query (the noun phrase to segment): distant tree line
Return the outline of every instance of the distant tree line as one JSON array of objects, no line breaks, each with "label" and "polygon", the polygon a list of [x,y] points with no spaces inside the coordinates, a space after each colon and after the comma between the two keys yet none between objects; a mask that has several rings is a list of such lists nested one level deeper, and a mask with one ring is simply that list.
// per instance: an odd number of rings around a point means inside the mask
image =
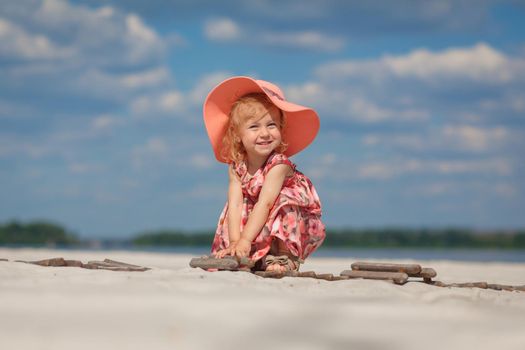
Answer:
[{"label": "distant tree line", "polygon": [[[326,237],[322,247],[339,248],[410,248],[414,247],[437,248],[483,248],[506,249],[525,249],[525,231],[503,232],[477,232],[467,229],[414,229],[392,228],[382,228],[380,229],[328,229]],[[210,246],[213,239],[213,232],[207,232],[192,233],[178,231],[162,230],[164,231],[142,233],[134,238],[131,243],[136,246]]]},{"label": "distant tree line", "polygon": [[[340,248],[481,248],[506,249],[525,249],[525,230],[481,232],[463,228],[431,229],[388,228],[362,229],[350,228],[346,229],[328,229],[326,239],[321,247]],[[43,220],[23,223],[14,220],[0,225],[0,245],[40,245],[89,246],[89,241],[81,240],[75,235],[59,224]],[[210,231],[191,232],[178,230],[157,230],[139,233],[130,239],[122,240],[115,239],[104,241],[102,245],[145,247],[196,247],[211,246],[214,233]]]},{"label": "distant tree line", "polygon": [[131,239],[131,243],[136,246],[211,246],[214,234],[211,232],[188,232],[173,230],[159,230],[161,231],[145,232],[140,234]]},{"label": "distant tree line", "polygon": [[65,228],[58,224],[42,220],[34,221],[27,223],[22,223],[15,220],[0,225],[0,245],[64,245],[64,246],[76,244],[79,242],[76,236],[72,233],[67,231]]},{"label": "distant tree line", "polygon": [[521,249],[525,249],[525,230],[509,232],[477,232],[467,229],[450,228],[446,229],[414,229],[392,228],[386,228],[382,229],[349,229],[327,230],[327,236],[323,245],[331,247],[354,247],[373,248],[377,247],[386,248],[409,248],[414,247],[437,248],[476,248]]}]

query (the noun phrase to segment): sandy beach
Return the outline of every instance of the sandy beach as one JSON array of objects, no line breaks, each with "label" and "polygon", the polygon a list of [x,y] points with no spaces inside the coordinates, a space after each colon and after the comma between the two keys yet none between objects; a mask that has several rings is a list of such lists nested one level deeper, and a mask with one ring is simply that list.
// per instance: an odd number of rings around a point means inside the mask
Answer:
[{"label": "sandy beach", "polygon": [[[10,261],[0,261],[0,348],[5,349],[158,349],[344,349],[523,349],[525,342],[525,293],[467,288],[441,288],[414,282],[401,286],[382,281],[352,280],[330,282],[306,278],[265,279],[245,272],[207,272],[189,267],[190,255],[117,251],[69,251],[45,249],[14,249],[0,248],[0,257]],[[456,262],[442,261],[380,260],[387,262],[417,263],[434,268],[438,274],[437,279],[446,283],[482,281],[515,285],[525,285],[525,264]],[[81,261],[111,259],[151,267],[147,272],[120,272],[69,267],[44,267],[17,262],[13,260],[38,260],[54,257],[62,257]],[[332,259],[311,257],[301,269],[338,274],[358,259]]]}]

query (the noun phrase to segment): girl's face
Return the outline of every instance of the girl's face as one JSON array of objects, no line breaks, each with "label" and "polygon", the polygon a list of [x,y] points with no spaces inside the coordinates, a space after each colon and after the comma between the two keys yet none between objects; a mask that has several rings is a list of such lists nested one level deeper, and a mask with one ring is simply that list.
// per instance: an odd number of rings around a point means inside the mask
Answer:
[{"label": "girl's face", "polygon": [[262,112],[260,116],[249,118],[240,125],[240,135],[241,141],[246,151],[249,160],[255,160],[266,159],[281,143],[282,139],[280,127],[280,121],[281,115],[280,110],[274,107],[268,108],[261,105]]}]

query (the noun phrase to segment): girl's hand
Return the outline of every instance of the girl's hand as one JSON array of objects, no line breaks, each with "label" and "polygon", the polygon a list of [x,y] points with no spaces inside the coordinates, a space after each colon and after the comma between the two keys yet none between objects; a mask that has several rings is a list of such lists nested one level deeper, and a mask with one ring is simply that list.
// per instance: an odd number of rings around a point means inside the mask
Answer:
[{"label": "girl's hand", "polygon": [[228,248],[218,251],[215,255],[216,258],[222,258],[227,255],[235,255],[235,248],[237,244],[237,241],[232,241],[229,246]]},{"label": "girl's hand", "polygon": [[241,238],[237,243],[235,247],[235,251],[234,252],[237,257],[245,257],[249,255],[251,248],[251,242],[245,238]]}]

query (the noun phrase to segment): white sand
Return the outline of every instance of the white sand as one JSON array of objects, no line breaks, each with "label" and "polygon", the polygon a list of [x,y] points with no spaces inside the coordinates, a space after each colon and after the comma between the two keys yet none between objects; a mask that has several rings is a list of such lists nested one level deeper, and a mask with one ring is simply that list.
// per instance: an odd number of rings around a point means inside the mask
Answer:
[{"label": "white sand", "polygon": [[[0,262],[0,349],[51,349],[55,350],[110,349],[346,349],[525,349],[525,292],[512,292],[478,289],[442,288],[411,282],[401,287],[382,281],[357,280],[330,282],[305,278],[264,279],[244,272],[207,272],[187,266],[191,256],[159,253],[71,251],[0,248],[0,258],[8,258],[10,262]],[[439,281],[447,282],[486,281],[490,283],[525,285],[525,264],[390,260],[394,262],[414,262],[437,269]],[[53,257],[62,257],[81,261],[111,259],[151,267],[148,272],[118,272],[67,267],[44,267],[14,262],[13,260],[37,260]],[[338,274],[358,259],[324,259],[312,257],[301,269]]]}]

